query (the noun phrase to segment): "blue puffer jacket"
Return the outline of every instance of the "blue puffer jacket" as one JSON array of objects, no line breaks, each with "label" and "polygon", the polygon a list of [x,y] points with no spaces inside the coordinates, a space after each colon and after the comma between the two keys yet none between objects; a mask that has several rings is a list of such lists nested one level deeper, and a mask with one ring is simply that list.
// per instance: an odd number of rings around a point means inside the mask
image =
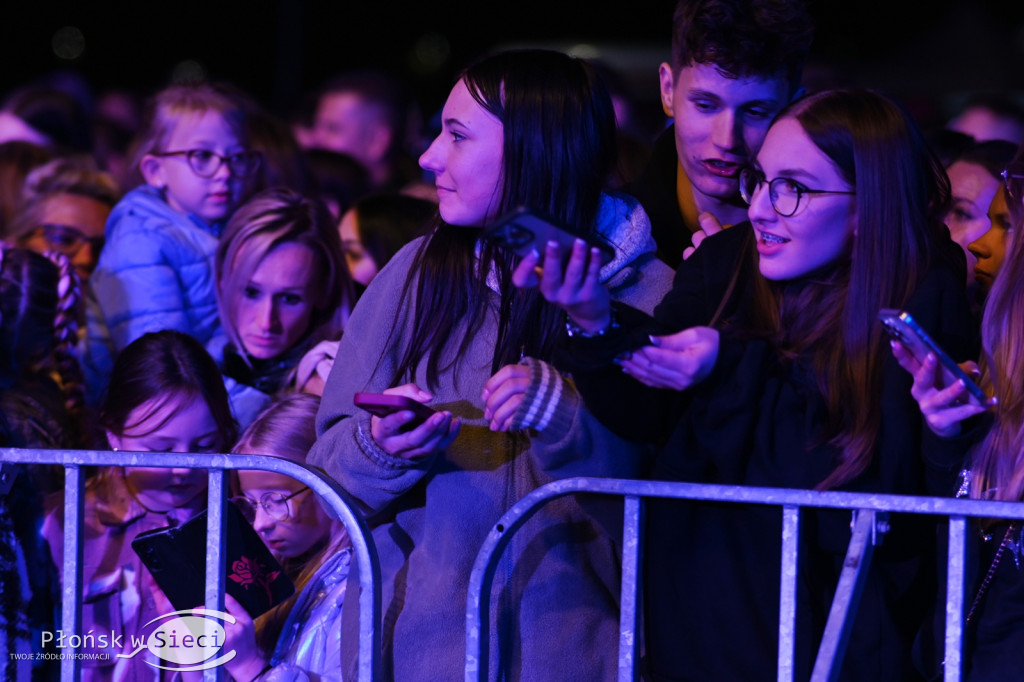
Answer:
[{"label": "blue puffer jacket", "polygon": [[142,184],[125,195],[112,211],[106,226],[106,242],[91,280],[92,293],[98,305],[98,313],[88,320],[87,362],[101,373],[113,365],[110,358],[101,356],[118,352],[134,340],[147,332],[173,328],[191,334],[205,345],[219,332],[220,324],[217,307],[214,262],[221,226],[208,226],[195,216],[187,216],[170,207],[159,190]]}]

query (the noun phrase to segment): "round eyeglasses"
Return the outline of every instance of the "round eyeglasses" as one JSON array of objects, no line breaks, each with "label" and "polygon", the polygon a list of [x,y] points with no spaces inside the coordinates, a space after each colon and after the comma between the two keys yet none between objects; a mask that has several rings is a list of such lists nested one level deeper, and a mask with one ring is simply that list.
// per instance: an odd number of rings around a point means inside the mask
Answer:
[{"label": "round eyeglasses", "polygon": [[748,205],[752,203],[755,192],[767,181],[769,190],[769,196],[772,207],[780,216],[789,217],[795,214],[799,210],[803,196],[809,194],[838,194],[855,195],[855,191],[820,190],[812,189],[793,179],[784,177],[778,177],[768,181],[762,171],[752,168],[744,168],[740,174],[739,190],[741,197]]},{"label": "round eyeglasses", "polygon": [[265,492],[258,501],[245,496],[238,496],[231,499],[250,523],[254,523],[258,506],[262,507],[266,514],[277,521],[288,521],[291,517],[291,510],[287,502],[310,489],[307,485],[299,490],[286,496],[277,492]]},{"label": "round eyeglasses", "polygon": [[72,226],[53,223],[39,225],[34,232],[42,235],[50,249],[66,255],[70,258],[75,256],[86,244],[90,244],[92,248],[94,257],[98,257],[105,242],[104,236],[90,237],[78,229]]},{"label": "round eyeglasses", "polygon": [[209,178],[215,175],[224,163],[228,164],[229,169],[234,176],[243,178],[251,175],[257,171],[261,163],[262,157],[261,152],[247,150],[223,156],[211,150],[199,149],[161,152],[154,152],[153,156],[185,156],[190,167],[196,175],[205,178]]}]

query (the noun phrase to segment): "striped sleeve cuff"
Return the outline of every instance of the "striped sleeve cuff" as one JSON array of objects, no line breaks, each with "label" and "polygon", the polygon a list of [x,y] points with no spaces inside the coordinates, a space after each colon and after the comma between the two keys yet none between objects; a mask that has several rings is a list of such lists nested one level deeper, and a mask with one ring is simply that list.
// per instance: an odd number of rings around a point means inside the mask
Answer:
[{"label": "striped sleeve cuff", "polygon": [[558,433],[566,431],[571,425],[577,402],[576,392],[572,385],[564,379],[552,365],[533,358],[524,358],[522,362],[530,367],[530,383],[523,400],[513,417],[512,428],[517,430],[530,428],[540,431],[551,431]]}]

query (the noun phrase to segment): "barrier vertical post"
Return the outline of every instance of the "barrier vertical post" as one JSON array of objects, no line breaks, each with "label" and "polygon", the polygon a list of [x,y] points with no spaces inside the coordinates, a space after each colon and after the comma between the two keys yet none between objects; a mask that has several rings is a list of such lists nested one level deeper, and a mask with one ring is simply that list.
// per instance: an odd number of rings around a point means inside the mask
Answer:
[{"label": "barrier vertical post", "polygon": [[801,513],[799,506],[785,505],[783,510],[779,630],[779,649],[777,675],[778,682],[790,682],[794,679],[793,662],[795,651],[795,630],[799,540]]},{"label": "barrier vertical post", "polygon": [[945,633],[944,682],[960,682],[962,670],[963,634],[965,595],[965,572],[967,519],[963,516],[951,516],[949,522],[947,573],[947,587]]},{"label": "barrier vertical post", "polygon": [[[83,577],[80,569],[83,559],[83,544],[84,484],[85,478],[83,468],[76,464],[67,464],[65,468],[65,497],[63,551],[64,565],[62,569],[62,607],[61,628],[65,634],[81,633],[82,613]],[[61,677],[65,680],[78,679],[82,661],[74,654],[61,659]]]},{"label": "barrier vertical post", "polygon": [[639,602],[643,540],[643,522],[644,502],[638,495],[628,495],[624,501],[624,522],[622,552],[622,573],[620,593],[620,621],[618,682],[628,682],[638,678],[639,667],[638,652]]}]

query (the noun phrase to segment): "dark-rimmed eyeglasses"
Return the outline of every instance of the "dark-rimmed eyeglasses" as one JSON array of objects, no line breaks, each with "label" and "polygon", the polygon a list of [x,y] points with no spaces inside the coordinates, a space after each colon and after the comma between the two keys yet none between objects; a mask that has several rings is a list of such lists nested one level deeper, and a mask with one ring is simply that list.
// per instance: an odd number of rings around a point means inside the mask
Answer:
[{"label": "dark-rimmed eyeglasses", "polygon": [[39,225],[33,232],[42,236],[51,250],[56,251],[70,258],[75,256],[86,244],[91,244],[93,255],[97,257],[105,242],[104,236],[90,237],[77,228],[67,225],[52,223]]},{"label": "dark-rimmed eyeglasses", "polygon": [[855,195],[856,191],[822,190],[809,188],[792,178],[778,177],[768,181],[762,171],[752,168],[744,168],[740,174],[739,190],[741,197],[748,205],[752,203],[755,192],[767,181],[770,201],[773,208],[778,214],[784,217],[789,217],[795,214],[800,208],[802,197],[809,194],[838,194]]},{"label": "dark-rimmed eyeglasses", "polygon": [[308,485],[286,496],[280,493],[271,491],[263,494],[258,501],[245,496],[238,496],[231,499],[237,505],[245,518],[252,524],[255,520],[257,508],[262,507],[267,515],[278,521],[288,521],[291,517],[291,510],[288,501],[309,490]]},{"label": "dark-rimmed eyeglasses", "polygon": [[1000,175],[1003,181],[1004,187],[1009,198],[1019,203],[1024,197],[1024,166],[1011,166],[1001,171]]},{"label": "dark-rimmed eyeglasses", "polygon": [[257,171],[261,163],[262,157],[260,152],[248,150],[223,156],[211,150],[199,149],[161,152],[154,152],[153,156],[185,156],[192,171],[197,175],[204,178],[209,178],[214,176],[225,162],[229,169],[234,176],[243,178],[251,175]]}]

